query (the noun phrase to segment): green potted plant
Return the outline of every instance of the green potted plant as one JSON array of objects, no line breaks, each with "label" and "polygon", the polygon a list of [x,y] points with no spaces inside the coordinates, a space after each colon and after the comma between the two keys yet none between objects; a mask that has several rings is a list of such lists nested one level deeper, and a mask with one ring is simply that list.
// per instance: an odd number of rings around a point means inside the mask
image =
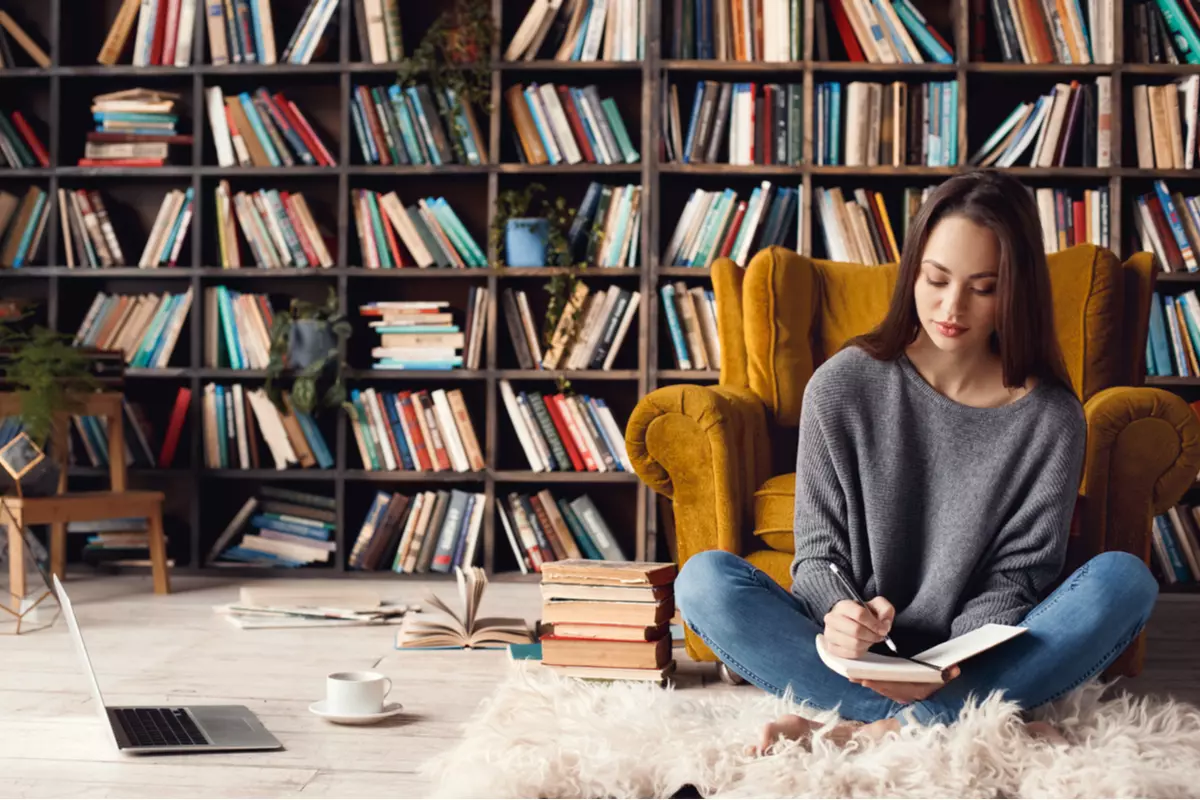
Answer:
[{"label": "green potted plant", "polygon": [[[277,407],[283,408],[282,393],[276,382],[284,376],[285,371],[291,371],[294,379],[290,396],[293,406],[301,412],[310,413],[319,407],[336,407],[342,405],[346,396],[343,371],[342,345],[351,335],[351,325],[340,310],[336,291],[330,286],[325,302],[320,304],[293,298],[285,312],[276,314],[272,322],[271,343],[265,389]],[[318,385],[324,377],[331,381],[318,401]]]}]

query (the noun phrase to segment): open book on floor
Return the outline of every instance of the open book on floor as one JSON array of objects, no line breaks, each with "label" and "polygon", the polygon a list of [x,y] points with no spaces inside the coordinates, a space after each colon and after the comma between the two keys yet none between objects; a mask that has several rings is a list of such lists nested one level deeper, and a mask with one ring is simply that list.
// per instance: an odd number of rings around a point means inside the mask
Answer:
[{"label": "open book on floor", "polygon": [[[858,659],[843,658],[829,653],[825,648],[823,636],[819,633],[815,639],[818,654],[826,666],[845,677],[856,680],[872,680],[923,683],[943,683],[942,672],[900,657],[868,652]],[[1026,632],[1027,628],[995,624],[987,624],[975,630],[939,644],[912,657],[944,670]]]},{"label": "open book on floor", "polygon": [[463,613],[459,614],[452,610],[436,595],[429,595],[428,602],[446,615],[444,620],[427,620],[421,615],[409,615],[397,635],[396,649],[502,649],[508,645],[533,642],[533,637],[525,620],[520,618],[476,618],[487,583],[486,575],[481,568],[471,567],[466,570],[455,567],[457,582]]}]

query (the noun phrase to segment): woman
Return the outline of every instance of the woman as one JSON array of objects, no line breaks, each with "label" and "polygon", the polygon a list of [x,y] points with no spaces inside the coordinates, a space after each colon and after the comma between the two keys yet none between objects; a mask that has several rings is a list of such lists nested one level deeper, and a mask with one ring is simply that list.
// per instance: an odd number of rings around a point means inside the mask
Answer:
[{"label": "woman", "polygon": [[[1048,273],[1036,207],[1024,186],[999,172],[979,172],[956,177],[939,186],[921,208],[907,238],[889,311],[877,329],[852,341],[815,371],[805,390],[799,428],[791,592],[739,557],[723,551],[700,552],[685,563],[675,587],[683,619],[731,670],[777,696],[790,688],[797,700],[841,712],[832,739],[842,742],[860,727],[874,737],[908,724],[953,723],[970,694],[981,700],[995,689],[1028,710],[1058,698],[1100,672],[1119,655],[1145,625],[1157,595],[1157,583],[1141,559],[1115,551],[1092,558],[1047,598],[1045,592],[1061,573],[1084,457],[1086,420],[1070,384],[1054,331]],[[826,667],[815,650],[817,633],[834,655],[857,658],[889,636],[905,656],[988,623],[1022,625],[1027,632],[954,668],[943,684],[852,682]],[[767,726],[760,746],[764,749],[780,737],[807,738],[811,724],[791,714]],[[868,603],[870,613],[852,599],[830,567],[836,565]],[[1062,739],[1050,727],[1030,724],[1030,733]]]}]

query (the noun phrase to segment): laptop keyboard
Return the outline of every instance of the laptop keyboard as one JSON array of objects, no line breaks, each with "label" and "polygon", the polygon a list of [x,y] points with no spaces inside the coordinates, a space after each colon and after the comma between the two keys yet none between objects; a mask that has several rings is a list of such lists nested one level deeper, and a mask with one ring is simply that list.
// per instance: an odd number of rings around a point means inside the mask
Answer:
[{"label": "laptop keyboard", "polygon": [[124,729],[134,747],[156,747],[178,745],[206,745],[211,743],[195,724],[188,713],[182,708],[118,708],[112,710]]}]

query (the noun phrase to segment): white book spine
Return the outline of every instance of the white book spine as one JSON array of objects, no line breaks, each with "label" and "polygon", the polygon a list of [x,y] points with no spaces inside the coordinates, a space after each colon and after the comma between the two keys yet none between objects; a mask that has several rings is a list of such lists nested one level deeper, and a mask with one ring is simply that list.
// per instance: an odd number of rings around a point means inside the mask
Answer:
[{"label": "white book spine", "polygon": [[174,67],[185,67],[190,65],[198,0],[181,0],[181,6],[177,32],[177,37],[174,58]]},{"label": "white book spine", "polygon": [[532,471],[538,472],[547,471],[547,467],[542,461],[539,451],[535,448],[529,432],[526,428],[524,418],[520,412],[514,392],[508,380],[504,379],[499,382],[502,398],[512,424],[529,463]]},{"label": "white book spine", "polygon": [[454,470],[460,472],[468,472],[470,467],[463,444],[459,436],[457,426],[444,389],[437,389],[431,393],[435,414]]}]

